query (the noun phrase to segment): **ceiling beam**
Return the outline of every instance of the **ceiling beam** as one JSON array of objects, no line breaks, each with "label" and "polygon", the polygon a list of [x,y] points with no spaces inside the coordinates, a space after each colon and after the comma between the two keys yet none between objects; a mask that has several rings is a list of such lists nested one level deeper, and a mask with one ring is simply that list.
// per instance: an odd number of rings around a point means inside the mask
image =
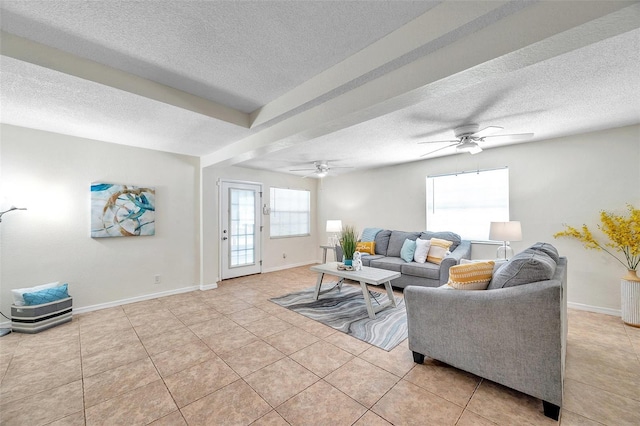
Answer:
[{"label": "ceiling beam", "polygon": [[[433,96],[439,97],[496,76],[521,69],[593,43],[637,28],[640,15],[640,3],[631,2],[543,2],[527,3],[527,8],[506,16],[494,23],[458,40],[417,57],[411,62],[375,77],[309,108],[303,108],[294,115],[271,125],[248,137],[201,158],[201,167],[235,164],[349,127],[394,111],[412,106]],[[406,40],[411,45],[415,40]]]},{"label": "ceiling beam", "polygon": [[0,54],[9,57],[114,88],[200,114],[245,128],[249,128],[249,115],[245,113],[226,106],[150,80],[74,55],[64,51],[29,40],[1,30],[0,35]]},{"label": "ceiling beam", "polygon": [[422,15],[332,67],[324,71],[293,89],[266,105],[251,113],[251,127],[255,128],[277,119],[303,107],[315,103],[333,91],[333,96],[337,96],[336,92],[348,90],[350,81],[372,79],[374,74],[386,71],[396,61],[411,52],[431,44],[444,37],[454,38],[463,36],[461,28],[476,20],[487,18],[489,14],[507,6],[516,9],[527,6],[527,2],[515,3],[504,0],[503,1],[463,2],[443,2]]}]

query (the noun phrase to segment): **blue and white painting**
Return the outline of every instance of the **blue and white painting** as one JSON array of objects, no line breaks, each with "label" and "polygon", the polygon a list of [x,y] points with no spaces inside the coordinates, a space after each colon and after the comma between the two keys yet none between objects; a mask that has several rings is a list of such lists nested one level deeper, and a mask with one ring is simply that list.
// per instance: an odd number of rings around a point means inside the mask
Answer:
[{"label": "blue and white painting", "polygon": [[91,183],[91,238],[131,236],[150,236],[155,234],[155,187],[142,187],[105,183]]}]

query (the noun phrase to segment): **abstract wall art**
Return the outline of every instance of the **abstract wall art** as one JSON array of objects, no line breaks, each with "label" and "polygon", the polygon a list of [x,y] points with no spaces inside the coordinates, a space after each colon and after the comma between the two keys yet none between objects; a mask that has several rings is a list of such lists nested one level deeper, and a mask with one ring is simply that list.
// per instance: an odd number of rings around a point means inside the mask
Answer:
[{"label": "abstract wall art", "polygon": [[123,185],[107,183],[91,183],[91,238],[131,236],[150,236],[155,234],[155,187],[140,187],[129,185]]}]

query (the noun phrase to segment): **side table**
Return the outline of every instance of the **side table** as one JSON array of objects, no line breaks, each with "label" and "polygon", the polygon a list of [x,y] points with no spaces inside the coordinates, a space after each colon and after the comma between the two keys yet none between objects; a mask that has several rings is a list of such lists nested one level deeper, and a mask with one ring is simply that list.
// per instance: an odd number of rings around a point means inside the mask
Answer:
[{"label": "side table", "polygon": [[336,251],[335,246],[331,245],[322,245],[320,246],[323,250],[323,264],[327,263],[327,250],[332,250],[334,254],[334,260],[338,260],[336,258]]}]

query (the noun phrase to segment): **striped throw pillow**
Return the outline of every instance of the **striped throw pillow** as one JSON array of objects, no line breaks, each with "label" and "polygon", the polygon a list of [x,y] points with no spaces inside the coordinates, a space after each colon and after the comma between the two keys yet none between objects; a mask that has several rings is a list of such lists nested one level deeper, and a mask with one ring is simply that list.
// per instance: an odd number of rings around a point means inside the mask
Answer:
[{"label": "striped throw pillow", "polygon": [[429,251],[426,260],[431,263],[440,264],[445,256],[446,256],[449,248],[453,243],[453,242],[436,238],[431,238]]},{"label": "striped throw pillow", "polygon": [[485,290],[488,286],[492,278],[495,261],[488,261],[486,262],[477,262],[455,265],[449,268],[449,280],[447,284],[455,289],[470,290]]}]

